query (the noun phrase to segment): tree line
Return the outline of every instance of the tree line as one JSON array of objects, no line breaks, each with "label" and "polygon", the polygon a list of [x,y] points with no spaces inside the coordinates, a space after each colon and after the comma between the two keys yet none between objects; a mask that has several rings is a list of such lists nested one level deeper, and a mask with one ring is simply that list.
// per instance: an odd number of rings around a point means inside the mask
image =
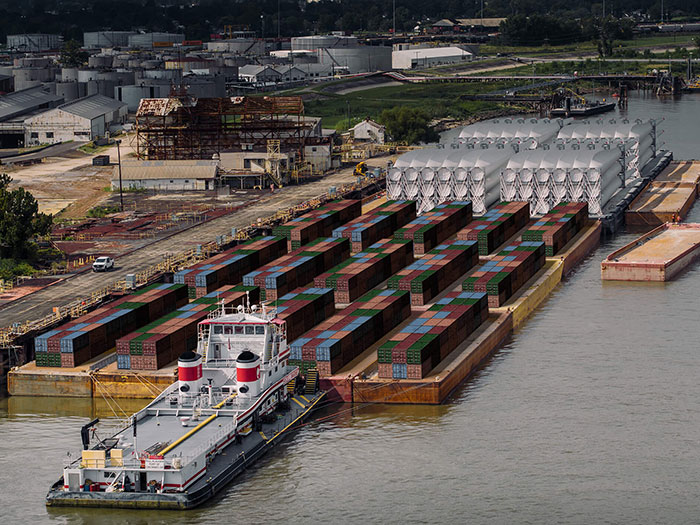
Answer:
[{"label": "tree line", "polygon": [[[83,31],[112,30],[176,31],[185,33],[188,39],[206,39],[230,25],[237,29],[245,29],[270,37],[279,34],[284,37],[333,31],[388,31],[394,24],[394,0],[320,0],[316,2],[293,0],[171,0],[167,2],[152,0],[96,0],[89,2],[82,0],[26,0],[22,2],[6,3],[0,7],[0,37],[3,41],[7,34],[39,32],[62,34],[66,40],[73,39],[81,41]],[[583,37],[589,24],[581,22],[609,15],[619,19],[629,15],[648,16],[651,21],[660,20],[661,0],[608,0],[604,14],[602,0],[585,0],[581,2],[558,0],[490,0],[483,3],[485,17],[507,17],[512,20],[521,17],[543,17],[547,25],[535,32],[553,40],[566,38],[568,29]],[[443,18],[476,18],[481,16],[482,1],[478,0],[445,0],[441,2],[426,2],[422,0],[395,0],[396,30],[409,32],[419,23],[425,24]],[[700,17],[700,3],[696,0],[664,0],[665,17]],[[531,35],[520,35],[521,40],[532,39]],[[558,20],[559,24],[553,24],[551,19]],[[574,21],[579,21],[577,30]]]}]

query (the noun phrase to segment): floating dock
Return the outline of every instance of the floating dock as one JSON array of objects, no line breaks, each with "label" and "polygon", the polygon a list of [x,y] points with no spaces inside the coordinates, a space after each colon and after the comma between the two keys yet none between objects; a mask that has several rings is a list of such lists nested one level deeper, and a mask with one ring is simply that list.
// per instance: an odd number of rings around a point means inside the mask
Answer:
[{"label": "floating dock", "polygon": [[633,228],[654,228],[668,222],[672,222],[674,218],[684,219],[698,196],[698,185],[700,181],[700,162],[692,161],[684,161],[680,162],[671,162],[653,181],[649,182],[642,192],[631,202],[625,214],[626,225]]},{"label": "floating dock", "polygon": [[664,224],[611,254],[601,264],[601,276],[603,280],[636,281],[667,281],[672,279],[686,268],[700,256],[700,224]]},{"label": "floating dock", "polygon": [[[329,391],[330,399],[347,402],[395,403],[402,404],[441,404],[459,384],[467,378],[491,355],[498,349],[505,338],[526,319],[549,295],[566,274],[582,261],[599,243],[602,229],[601,223],[597,221],[586,226],[559,255],[546,258],[545,266],[538,272],[504,305],[498,308],[491,308],[489,318],[423,379],[379,379],[378,374],[377,349],[401,328],[399,327],[389,332],[378,342],[358,356],[335,375],[321,379],[321,387]],[[437,301],[449,292],[461,290],[460,280],[454,286],[437,297]]]}]

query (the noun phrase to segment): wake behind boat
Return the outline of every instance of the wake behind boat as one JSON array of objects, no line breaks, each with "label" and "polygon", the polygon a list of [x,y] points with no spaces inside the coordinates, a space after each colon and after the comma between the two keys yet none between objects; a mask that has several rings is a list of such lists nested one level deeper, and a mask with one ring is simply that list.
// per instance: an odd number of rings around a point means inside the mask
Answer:
[{"label": "wake behind boat", "polygon": [[318,389],[318,377],[315,370],[309,371],[305,380],[299,376],[299,369],[288,365],[289,352],[284,321],[275,318],[273,311],[239,307],[235,312],[218,311],[215,316],[201,323],[197,352],[187,351],[178,359],[178,379],[145,408],[133,415],[118,433],[91,446],[90,432],[97,420],[84,426],[81,432],[84,449],[80,458],[71,461],[65,466],[62,478],[51,487],[46,500],[47,506],[78,506],[186,509],[202,504],[223,488],[238,474],[278,442],[299,422],[306,418],[324,396]]}]

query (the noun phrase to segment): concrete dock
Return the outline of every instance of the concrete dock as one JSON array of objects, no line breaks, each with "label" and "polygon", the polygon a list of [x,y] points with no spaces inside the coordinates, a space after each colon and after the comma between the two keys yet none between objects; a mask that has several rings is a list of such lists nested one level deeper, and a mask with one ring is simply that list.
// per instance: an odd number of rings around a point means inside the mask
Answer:
[{"label": "concrete dock", "polygon": [[601,279],[606,280],[635,281],[667,281],[672,279],[685,269],[700,256],[700,224],[664,224],[609,255],[601,264]]},{"label": "concrete dock", "polygon": [[694,161],[682,161],[678,162],[672,162],[653,180],[644,189],[630,204],[625,214],[625,220],[628,227],[639,229],[645,229],[654,228],[668,222],[672,222],[674,218],[684,219],[698,196],[698,186],[700,182],[700,162]]}]

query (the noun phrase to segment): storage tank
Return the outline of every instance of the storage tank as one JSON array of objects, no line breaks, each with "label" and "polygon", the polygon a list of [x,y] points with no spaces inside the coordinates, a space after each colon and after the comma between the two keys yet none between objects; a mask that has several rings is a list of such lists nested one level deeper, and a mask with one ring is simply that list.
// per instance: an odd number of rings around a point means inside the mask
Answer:
[{"label": "storage tank", "polygon": [[322,48],[350,48],[358,46],[357,37],[340,35],[314,35],[310,36],[291,37],[291,48],[293,51],[298,50],[316,50]]},{"label": "storage tank", "polygon": [[79,78],[78,72],[78,68],[65,68],[65,67],[61,69],[60,80],[62,82],[77,82]]},{"label": "storage tank", "polygon": [[93,55],[88,58],[88,67],[98,69],[107,69],[113,67],[113,57],[105,55]]},{"label": "storage tank", "polygon": [[129,36],[135,35],[137,33],[130,31],[99,31],[95,32],[83,32],[83,47],[89,49],[96,49],[106,47],[127,47]]},{"label": "storage tank", "polygon": [[78,72],[78,81],[85,83],[93,80],[97,80],[98,76],[98,71],[90,69],[79,69]]},{"label": "storage tank", "polygon": [[82,97],[81,92],[81,86],[84,92],[86,86],[77,82],[56,82],[56,95],[62,96],[65,102],[68,102]]},{"label": "storage tank", "polygon": [[319,48],[317,51],[318,63],[335,67],[350,74],[378,71],[391,70],[391,56],[392,52],[390,47],[376,46],[361,46],[359,47],[335,48]]},{"label": "storage tank", "polygon": [[173,43],[182,43],[186,35],[182,34],[169,33],[155,32],[151,33],[136,34],[128,37],[128,46],[134,48],[153,48],[155,43],[166,43],[164,42]]}]

